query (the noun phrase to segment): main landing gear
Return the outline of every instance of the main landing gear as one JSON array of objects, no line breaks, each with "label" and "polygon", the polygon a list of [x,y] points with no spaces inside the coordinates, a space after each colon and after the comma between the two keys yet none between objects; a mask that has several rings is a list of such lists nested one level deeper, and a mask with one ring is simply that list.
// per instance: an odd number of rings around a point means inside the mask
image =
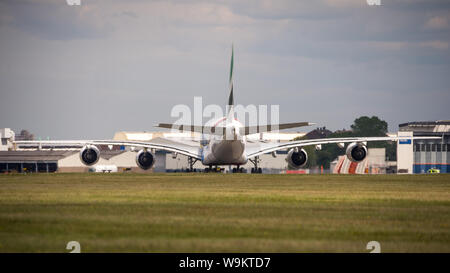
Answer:
[{"label": "main landing gear", "polygon": [[243,168],[238,165],[237,166],[237,167],[232,169],[232,173],[243,173],[245,172],[244,168]]},{"label": "main landing gear", "polygon": [[258,164],[260,160],[258,156],[253,159],[250,159],[248,160],[254,164],[254,168],[251,169],[251,173],[262,173],[262,170],[259,166],[258,168]]},{"label": "main landing gear", "polygon": [[196,172],[197,170],[193,168],[194,164],[199,160],[191,157],[188,157],[189,170],[188,168],[187,171],[188,172]]}]

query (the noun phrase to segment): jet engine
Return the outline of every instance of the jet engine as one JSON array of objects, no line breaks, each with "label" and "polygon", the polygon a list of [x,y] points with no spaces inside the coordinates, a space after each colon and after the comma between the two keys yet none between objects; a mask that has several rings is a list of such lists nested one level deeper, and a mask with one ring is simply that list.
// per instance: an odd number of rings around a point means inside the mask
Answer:
[{"label": "jet engine", "polygon": [[304,149],[300,149],[296,148],[295,149],[291,149],[288,153],[286,160],[291,168],[298,169],[305,165],[307,162],[308,157],[306,152]]},{"label": "jet engine", "polygon": [[146,170],[150,169],[154,164],[155,162],[155,158],[153,154],[149,151],[145,149],[143,149],[139,151],[136,156],[136,163],[141,169]]},{"label": "jet engine", "polygon": [[367,154],[367,149],[365,145],[361,143],[358,143],[354,142],[349,145],[346,150],[346,154],[347,158],[353,162],[360,162],[362,161],[366,158]]},{"label": "jet engine", "polygon": [[89,166],[93,165],[97,163],[100,157],[100,152],[98,148],[96,146],[92,145],[85,145],[80,151],[80,159],[85,165]]}]

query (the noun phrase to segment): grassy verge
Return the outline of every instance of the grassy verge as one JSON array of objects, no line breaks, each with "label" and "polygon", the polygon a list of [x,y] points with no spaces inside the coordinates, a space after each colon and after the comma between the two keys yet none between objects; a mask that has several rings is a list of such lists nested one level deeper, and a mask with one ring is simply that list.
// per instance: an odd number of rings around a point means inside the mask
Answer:
[{"label": "grassy verge", "polygon": [[450,252],[450,175],[376,175],[372,176],[316,175],[183,174],[45,174],[23,175],[0,175],[0,252],[68,252],[65,248],[68,241],[80,241],[82,252],[230,252],[366,252],[366,243],[373,240],[380,241],[382,252]]}]

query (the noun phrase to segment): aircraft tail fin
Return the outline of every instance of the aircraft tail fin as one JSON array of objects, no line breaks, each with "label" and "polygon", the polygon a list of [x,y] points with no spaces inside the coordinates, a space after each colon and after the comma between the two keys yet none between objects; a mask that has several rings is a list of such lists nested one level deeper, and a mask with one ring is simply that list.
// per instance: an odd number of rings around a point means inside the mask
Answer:
[{"label": "aircraft tail fin", "polygon": [[229,78],[229,82],[230,92],[228,102],[228,107],[227,120],[233,120],[234,118],[234,103],[233,84],[233,76],[234,56],[234,47],[232,44],[232,50],[230,68]]}]

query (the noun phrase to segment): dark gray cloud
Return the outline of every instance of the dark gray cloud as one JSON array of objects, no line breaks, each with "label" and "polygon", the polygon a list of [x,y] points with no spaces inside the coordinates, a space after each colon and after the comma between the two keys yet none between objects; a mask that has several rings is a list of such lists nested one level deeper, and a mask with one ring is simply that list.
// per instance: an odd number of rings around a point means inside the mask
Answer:
[{"label": "dark gray cloud", "polygon": [[65,0],[21,1],[0,1],[0,127],[25,128],[39,136],[57,138],[109,138],[118,130],[153,130],[154,123],[175,121],[170,116],[171,108],[177,104],[193,105],[193,96],[203,96],[204,103],[225,104],[227,96],[227,79],[231,41],[235,43],[235,101],[241,104],[280,104],[281,121],[308,120],[333,129],[348,128],[355,117],[362,115],[377,115],[389,122],[390,130],[395,131],[399,123],[415,120],[450,119],[450,109],[447,105],[450,100],[450,3],[446,1],[382,1],[381,7],[369,7],[365,0],[281,1],[101,1],[82,1],[82,6],[67,6]]}]

